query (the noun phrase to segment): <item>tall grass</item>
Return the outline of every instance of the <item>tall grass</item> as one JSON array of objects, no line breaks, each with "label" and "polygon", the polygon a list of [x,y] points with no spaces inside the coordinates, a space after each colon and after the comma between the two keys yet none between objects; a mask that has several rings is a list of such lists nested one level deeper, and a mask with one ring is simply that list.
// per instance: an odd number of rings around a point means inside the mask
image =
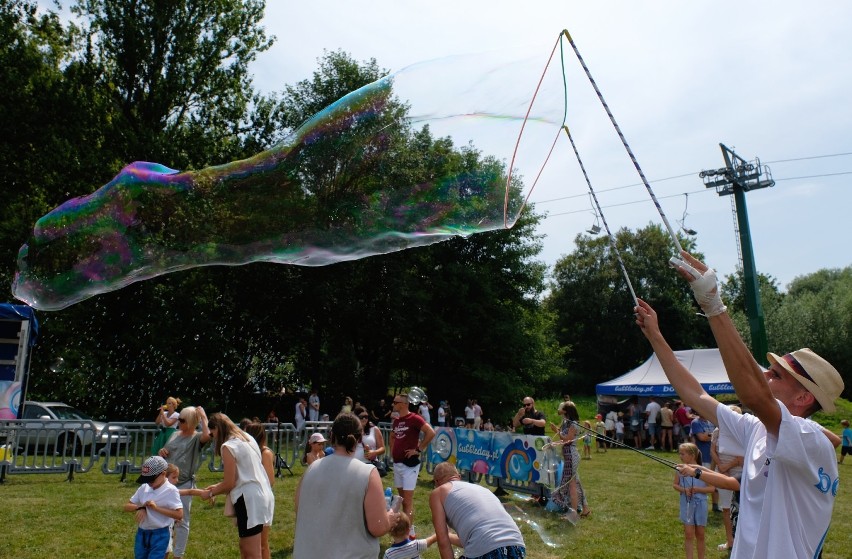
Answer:
[{"label": "tall grass", "polygon": [[[613,449],[606,453],[592,453],[592,459],[581,461],[580,473],[593,513],[574,526],[528,502],[523,495],[509,494],[504,503],[520,523],[530,559],[585,558],[589,559],[683,557],[683,531],[678,519],[678,495],[672,488],[673,470],[637,453],[622,449]],[[0,523],[5,537],[0,556],[19,559],[68,558],[132,558],[132,547],[135,530],[133,515],[120,510],[137,486],[133,483],[119,483],[119,476],[102,474],[95,469],[68,482],[60,475],[10,475],[0,487]],[[192,508],[192,529],[186,558],[239,558],[236,530],[224,516],[222,500],[212,507],[197,499]],[[302,469],[297,464],[294,477],[285,471],[275,484],[276,512],[271,534],[273,558],[282,559],[292,556],[294,523],[293,496]],[[852,497],[840,487],[823,559],[840,559],[852,556]],[[431,533],[428,499],[432,479],[423,471],[415,497],[415,523],[421,538]],[[715,547],[725,539],[721,515],[711,513],[707,533],[707,558],[726,556]],[[592,399],[577,399],[583,420],[594,416]],[[199,481],[201,487],[219,480],[221,475],[202,469]],[[558,401],[536,402],[551,420]],[[423,554],[424,559],[439,557],[434,547]],[[836,416],[826,416],[824,422],[837,427]],[[852,458],[841,467],[841,475],[852,468]],[[360,504],[350,503],[353,511],[356,515]],[[331,526],[327,537],[338,537]],[[659,453],[670,459],[675,454]],[[383,537],[383,549],[390,541]],[[840,413],[847,413],[847,402]],[[392,483],[389,475],[384,485]]]}]

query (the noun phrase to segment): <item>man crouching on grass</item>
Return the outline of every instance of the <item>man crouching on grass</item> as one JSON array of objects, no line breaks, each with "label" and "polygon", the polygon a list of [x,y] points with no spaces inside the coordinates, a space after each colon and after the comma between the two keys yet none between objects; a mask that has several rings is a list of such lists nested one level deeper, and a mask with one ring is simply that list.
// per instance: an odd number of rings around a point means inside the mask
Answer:
[{"label": "man crouching on grass", "polygon": [[152,456],[143,463],[142,472],[137,481],[141,485],[122,509],[127,512],[136,512],[136,521],[138,525],[134,549],[135,559],[163,559],[166,555],[170,538],[170,529],[175,520],[181,520],[183,516],[183,508],[178,489],[166,479],[167,461],[159,456]]}]

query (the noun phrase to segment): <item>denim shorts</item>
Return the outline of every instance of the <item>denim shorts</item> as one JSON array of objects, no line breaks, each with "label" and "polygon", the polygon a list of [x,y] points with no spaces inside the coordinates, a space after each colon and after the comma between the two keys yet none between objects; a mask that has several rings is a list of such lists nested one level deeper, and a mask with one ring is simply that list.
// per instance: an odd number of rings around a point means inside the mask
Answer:
[{"label": "denim shorts", "polygon": [[134,550],[134,555],[136,559],[160,559],[164,557],[170,541],[171,530],[167,527],[156,529],[146,529],[138,528],[135,539]]},{"label": "denim shorts", "polygon": [[680,520],[684,525],[701,526],[706,526],[708,518],[707,502],[707,498],[701,499],[693,497],[690,499],[682,499],[680,503]]}]

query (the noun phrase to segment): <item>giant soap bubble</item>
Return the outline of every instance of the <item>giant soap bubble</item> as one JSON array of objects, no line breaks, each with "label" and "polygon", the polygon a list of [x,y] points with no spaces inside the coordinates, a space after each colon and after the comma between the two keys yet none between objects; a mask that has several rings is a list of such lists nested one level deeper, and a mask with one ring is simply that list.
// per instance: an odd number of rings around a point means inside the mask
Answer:
[{"label": "giant soap bubble", "polygon": [[[240,265],[261,261],[309,266],[321,266],[425,245],[457,236],[513,226],[526,199],[522,179],[540,176],[550,146],[564,119],[561,73],[548,71],[537,91],[536,86],[549,60],[539,52],[539,56],[508,59],[504,53],[488,53],[437,60],[413,65],[352,92],[309,119],[277,145],[249,159],[182,173],[159,163],[135,162],[125,167],[112,181],[89,195],[69,200],[38,220],[27,243],[20,250],[13,294],[39,310],[58,310],[95,295],[170,272],[211,265]],[[446,137],[446,160],[435,161],[436,149],[419,155],[417,142],[438,142]]]}]

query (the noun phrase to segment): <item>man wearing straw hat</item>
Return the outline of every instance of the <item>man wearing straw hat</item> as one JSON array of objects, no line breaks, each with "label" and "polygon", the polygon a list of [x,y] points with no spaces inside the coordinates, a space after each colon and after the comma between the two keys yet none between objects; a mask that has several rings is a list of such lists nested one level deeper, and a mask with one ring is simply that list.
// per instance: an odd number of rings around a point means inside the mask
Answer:
[{"label": "man wearing straw hat", "polygon": [[781,356],[769,352],[770,369],[764,372],[739,335],[721,300],[714,271],[684,251],[676,270],[689,282],[697,300],[708,319],[730,379],[740,399],[754,414],[737,415],[706,393],[700,384],[677,359],[661,333],[654,310],[640,299],[636,308],[636,321],[651,344],[671,384],[685,403],[718,426],[729,447],[726,452],[739,448],[744,456],[738,526],[731,557],[737,559],[760,557],[817,557],[821,552],[830,522],[838,485],[838,472],[834,448],[818,424],[806,418],[821,409],[832,413],[844,386],[841,376],[832,365],[807,347]]}]

